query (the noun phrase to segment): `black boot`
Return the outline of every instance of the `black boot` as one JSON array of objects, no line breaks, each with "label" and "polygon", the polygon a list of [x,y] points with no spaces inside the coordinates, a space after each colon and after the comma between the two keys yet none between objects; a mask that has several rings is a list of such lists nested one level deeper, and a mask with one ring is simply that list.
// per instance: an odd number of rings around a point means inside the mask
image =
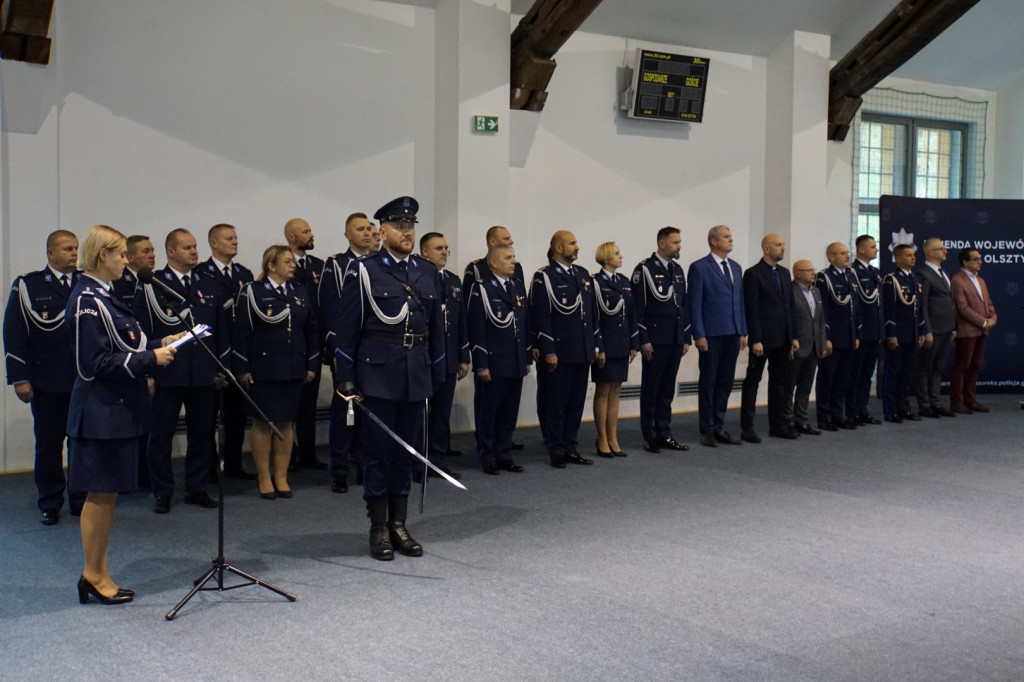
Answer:
[{"label": "black boot", "polygon": [[391,497],[388,502],[388,508],[390,515],[389,526],[391,542],[400,554],[412,557],[418,557],[423,555],[423,547],[411,537],[405,526],[408,502],[408,497]]},{"label": "black boot", "polygon": [[375,498],[366,502],[371,525],[369,539],[370,554],[374,558],[381,561],[389,561],[394,559],[394,551],[390,541],[387,523],[388,501],[382,498]]}]

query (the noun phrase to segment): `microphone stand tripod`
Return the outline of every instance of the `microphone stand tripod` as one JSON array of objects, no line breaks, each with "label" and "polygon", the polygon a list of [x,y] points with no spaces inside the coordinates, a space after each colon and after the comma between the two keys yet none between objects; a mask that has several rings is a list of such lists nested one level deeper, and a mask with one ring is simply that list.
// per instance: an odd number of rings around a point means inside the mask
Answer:
[{"label": "microphone stand tripod", "polygon": [[[297,600],[296,596],[230,565],[224,557],[224,466],[222,454],[218,451],[216,455],[218,459],[217,467],[218,477],[218,554],[212,561],[212,566],[204,575],[196,579],[190,592],[173,607],[165,616],[165,620],[172,620],[183,606],[200,591],[223,591],[253,585],[259,585],[292,601]],[[280,432],[241,386],[233,374],[209,347],[192,329],[183,312],[188,303],[179,293],[153,276],[152,271],[147,268],[139,272],[139,280],[156,286],[174,302],[173,311],[180,324],[188,330],[193,339],[212,359],[229,382],[237,388],[262,421],[266,423],[276,438],[283,440],[283,436]],[[224,572],[232,573],[246,580],[242,583],[224,586]],[[206,587],[207,583],[215,579],[216,587]]]}]

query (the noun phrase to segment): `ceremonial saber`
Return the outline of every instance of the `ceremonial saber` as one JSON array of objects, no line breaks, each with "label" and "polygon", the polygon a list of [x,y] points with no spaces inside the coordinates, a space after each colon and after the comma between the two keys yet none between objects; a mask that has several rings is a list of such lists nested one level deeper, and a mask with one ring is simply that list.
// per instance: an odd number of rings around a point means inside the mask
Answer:
[{"label": "ceremonial saber", "polygon": [[353,402],[374,422],[390,437],[404,448],[407,452],[423,462],[426,466],[435,471],[443,478],[449,482],[454,486],[463,490],[468,490],[465,486],[432,463],[404,440],[384,423],[379,417],[368,408],[357,395],[347,396],[336,390],[337,394],[351,405]]},{"label": "ceremonial saber", "polygon": [[[429,399],[424,398],[423,429],[423,449],[424,453],[429,453],[429,409],[430,411]],[[425,465],[422,475],[421,484],[421,492],[419,510],[421,514],[424,512],[425,504],[425,497],[429,472]]]}]

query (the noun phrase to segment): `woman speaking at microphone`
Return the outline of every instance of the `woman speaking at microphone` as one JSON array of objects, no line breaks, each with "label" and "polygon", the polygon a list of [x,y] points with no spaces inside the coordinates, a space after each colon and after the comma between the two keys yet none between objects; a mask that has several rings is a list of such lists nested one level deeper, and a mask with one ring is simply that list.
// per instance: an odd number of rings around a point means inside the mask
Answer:
[{"label": "woman speaking at microphone", "polygon": [[88,492],[80,521],[85,564],[77,589],[80,603],[86,603],[91,595],[104,605],[131,602],[135,593],[116,584],[107,571],[107,551],[117,493],[132,491],[137,486],[138,438],[148,432],[150,402],[145,375],[173,360],[175,349],[167,346],[181,335],[149,343],[129,309],[111,289],[111,282],[120,278],[127,263],[125,235],[110,227],[98,225],[91,228],[79,252],[79,264],[85,274],[76,281],[65,315],[71,321],[77,373],[71,396],[68,424],[69,482],[71,489]]},{"label": "woman speaking at microphone", "polygon": [[[292,279],[297,264],[288,245],[275,245],[267,248],[263,256],[261,273],[256,280],[240,289],[236,306],[235,338],[233,342],[233,369],[240,383],[283,436],[283,440],[275,440],[269,427],[255,411],[249,410],[254,418],[250,439],[261,499],[292,498],[287,473],[293,438],[292,423],[298,415],[301,387],[315,378],[320,360],[319,338],[308,292],[304,286]],[[274,465],[273,480],[270,473],[271,457]]]}]

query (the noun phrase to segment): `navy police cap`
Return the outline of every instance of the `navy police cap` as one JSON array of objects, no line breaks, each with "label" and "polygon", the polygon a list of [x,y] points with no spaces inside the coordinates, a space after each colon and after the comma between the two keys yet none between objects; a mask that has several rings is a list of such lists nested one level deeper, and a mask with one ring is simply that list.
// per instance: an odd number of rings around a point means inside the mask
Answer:
[{"label": "navy police cap", "polygon": [[417,222],[416,215],[419,208],[419,203],[413,198],[408,196],[404,196],[395,199],[387,203],[375,212],[374,219],[380,223],[387,222],[403,222],[401,221]]}]

